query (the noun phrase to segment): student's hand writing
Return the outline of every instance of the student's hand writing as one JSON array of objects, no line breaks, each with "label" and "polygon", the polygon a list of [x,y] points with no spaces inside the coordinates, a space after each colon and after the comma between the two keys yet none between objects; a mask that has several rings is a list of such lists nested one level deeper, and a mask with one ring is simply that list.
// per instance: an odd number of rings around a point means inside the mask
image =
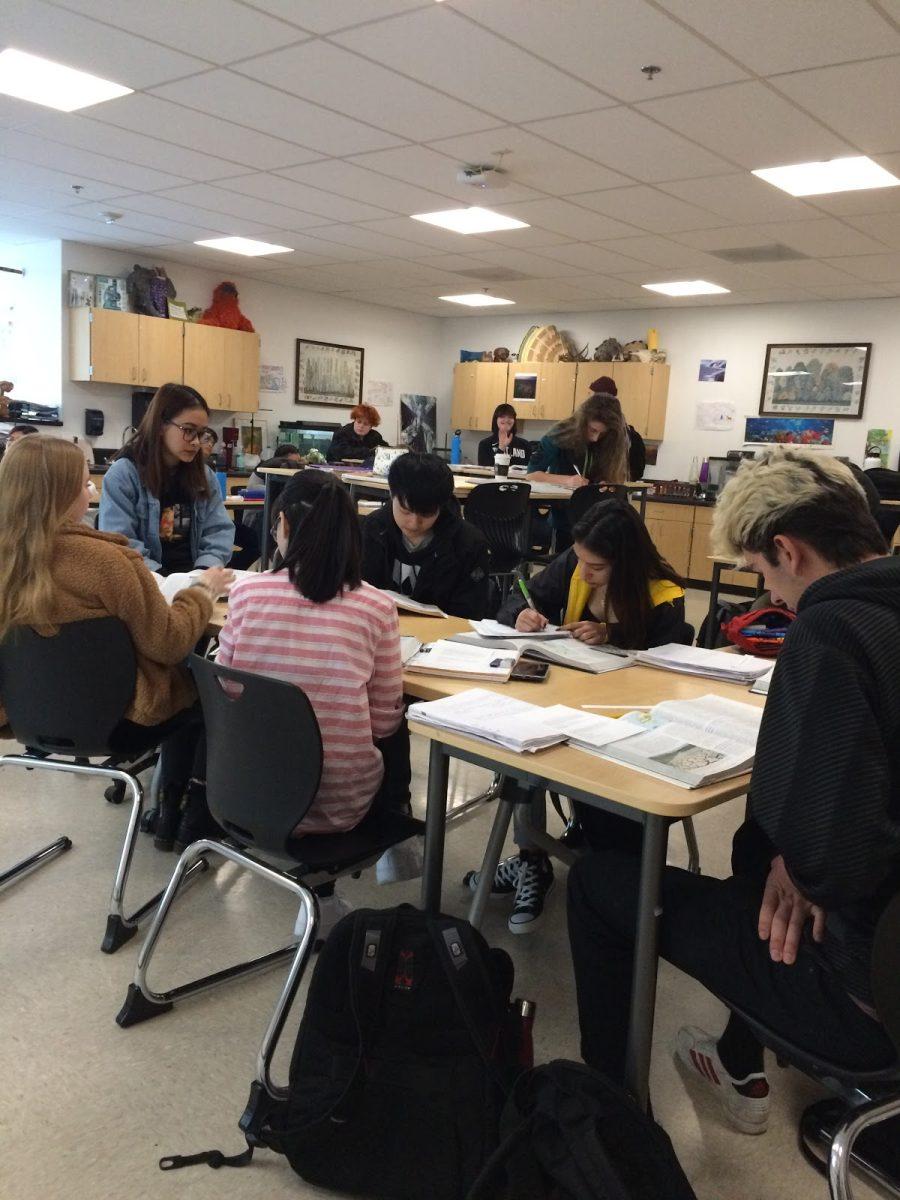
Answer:
[{"label": "student's hand writing", "polygon": [[548,619],[540,613],[529,608],[525,608],[517,615],[515,627],[518,631],[526,632],[540,632],[548,623]]},{"label": "student's hand writing", "polygon": [[211,567],[201,572],[196,581],[207,589],[215,599],[227,593],[234,581],[234,571],[225,567]]},{"label": "student's hand writing", "polygon": [[792,881],[781,856],[777,856],[771,863],[759,915],[758,930],[760,938],[769,941],[771,961],[792,965],[795,961],[803,930],[808,920],[813,919],[813,939],[819,943],[824,938],[826,915],[823,909],[807,900]]},{"label": "student's hand writing", "polygon": [[586,478],[578,474],[576,474],[570,477],[566,477],[566,486],[573,490],[573,491],[581,487],[589,485],[590,481]]},{"label": "student's hand writing", "polygon": [[599,645],[608,643],[608,628],[606,623],[590,621],[576,621],[560,626],[564,630],[570,631],[575,638],[589,645]]}]

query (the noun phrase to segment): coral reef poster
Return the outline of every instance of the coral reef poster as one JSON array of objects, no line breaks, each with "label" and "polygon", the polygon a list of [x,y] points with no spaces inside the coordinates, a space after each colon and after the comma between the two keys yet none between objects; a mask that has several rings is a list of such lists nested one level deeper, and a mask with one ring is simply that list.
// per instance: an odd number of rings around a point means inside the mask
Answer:
[{"label": "coral reef poster", "polygon": [[745,422],[745,443],[786,444],[806,446],[816,445],[830,446],[833,441],[834,419],[754,417],[748,417]]}]

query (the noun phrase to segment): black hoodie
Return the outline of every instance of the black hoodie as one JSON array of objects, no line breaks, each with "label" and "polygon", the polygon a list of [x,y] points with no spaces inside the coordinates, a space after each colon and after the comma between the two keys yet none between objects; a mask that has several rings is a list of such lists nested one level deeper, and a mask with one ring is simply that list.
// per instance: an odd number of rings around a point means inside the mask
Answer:
[{"label": "black hoodie", "polygon": [[424,547],[411,551],[406,548],[388,503],[362,521],[363,561],[363,577],[366,582],[383,589],[398,590],[393,575],[394,563],[398,561],[418,566],[419,570],[412,598],[421,602],[435,604],[450,615],[479,620],[486,615],[489,603],[490,550],[482,532],[448,509],[444,510],[433,527],[433,538]]},{"label": "black hoodie", "polygon": [[900,558],[887,556],[827,575],[805,590],[776,666],[762,721],[751,785],[748,823],[736,836],[735,854],[753,844],[763,860],[780,853],[799,890],[827,912],[826,936],[818,951],[853,996],[871,1004],[870,962],[874,926],[888,899],[900,888]]}]

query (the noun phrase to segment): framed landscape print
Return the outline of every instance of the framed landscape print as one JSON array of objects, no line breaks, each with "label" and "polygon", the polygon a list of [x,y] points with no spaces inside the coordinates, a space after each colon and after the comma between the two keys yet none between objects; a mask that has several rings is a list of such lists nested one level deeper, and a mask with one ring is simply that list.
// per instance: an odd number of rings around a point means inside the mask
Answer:
[{"label": "framed landscape print", "polygon": [[364,348],[304,339],[296,339],[296,352],[295,404],[315,404],[350,407],[361,403],[362,393]]},{"label": "framed landscape print", "polygon": [[812,416],[859,419],[862,413],[872,343],[838,343],[826,344],[790,343],[786,344],[769,344],[767,348],[759,411],[761,415],[784,416]]}]

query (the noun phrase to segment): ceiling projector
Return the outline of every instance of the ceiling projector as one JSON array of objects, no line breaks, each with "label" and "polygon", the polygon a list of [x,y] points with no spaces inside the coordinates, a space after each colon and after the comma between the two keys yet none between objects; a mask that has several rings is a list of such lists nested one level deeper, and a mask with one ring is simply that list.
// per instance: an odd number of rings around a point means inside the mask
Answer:
[{"label": "ceiling projector", "polygon": [[508,186],[509,176],[501,167],[490,164],[471,164],[460,167],[457,173],[457,182],[464,185],[484,190],[497,190]]}]

